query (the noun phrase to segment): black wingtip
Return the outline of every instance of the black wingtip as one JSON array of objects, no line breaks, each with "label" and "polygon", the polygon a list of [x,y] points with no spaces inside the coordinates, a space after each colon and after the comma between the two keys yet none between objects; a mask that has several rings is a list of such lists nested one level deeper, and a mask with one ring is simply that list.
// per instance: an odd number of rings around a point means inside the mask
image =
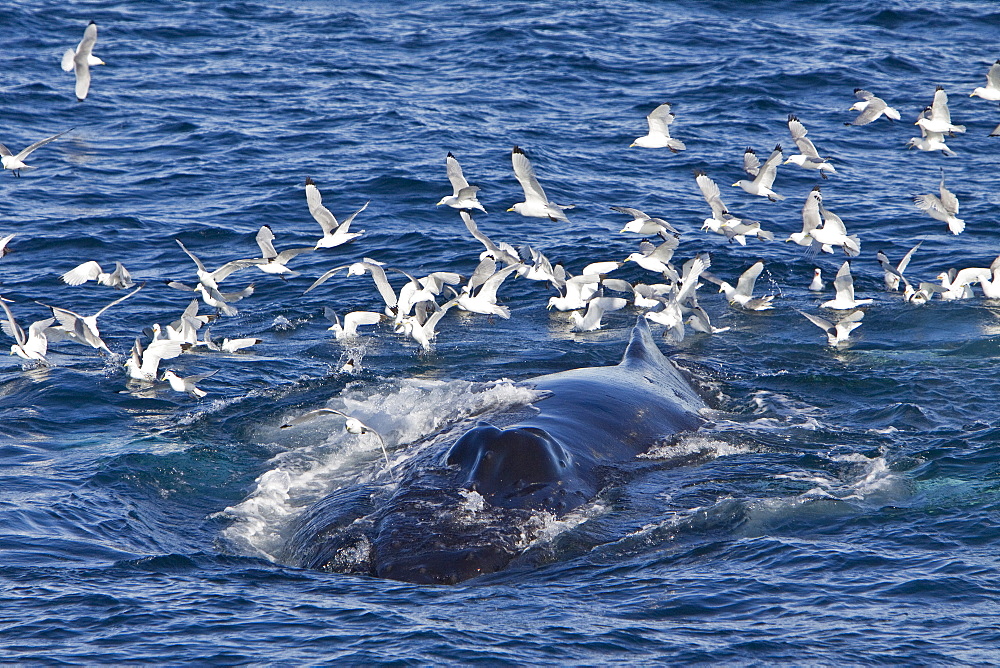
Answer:
[{"label": "black wingtip", "polygon": [[515,145],[512,150],[512,153],[515,153],[524,155],[526,153],[519,146]]},{"label": "black wingtip", "polygon": [[310,178],[312,177],[306,177],[305,181],[305,185],[315,185],[314,181]]},{"label": "black wingtip", "polygon": [[449,150],[446,157],[449,158],[455,158],[455,157]]}]

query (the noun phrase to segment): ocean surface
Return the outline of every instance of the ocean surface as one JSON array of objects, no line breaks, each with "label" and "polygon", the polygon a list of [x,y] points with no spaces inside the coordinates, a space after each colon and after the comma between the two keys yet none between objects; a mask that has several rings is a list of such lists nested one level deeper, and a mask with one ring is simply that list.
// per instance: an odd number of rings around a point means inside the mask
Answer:
[{"label": "ocean surface", "polygon": [[[0,356],[0,662],[52,665],[398,663],[842,665],[1000,664],[1000,303],[982,298],[914,305],[885,290],[876,250],[896,261],[920,240],[906,276],[916,285],[954,267],[988,266],[1000,251],[1000,138],[987,136],[1000,121],[998,104],[968,95],[1000,54],[1000,7],[992,1],[674,2],[128,2],[9,2],[0,15],[4,44],[0,77],[0,140],[15,152],[44,137],[73,129],[33,154],[20,178],[0,173],[0,236],[16,233],[0,263],[0,292],[23,327],[50,314],[42,303],[91,314],[124,294],[101,285],[67,286],[59,276],[85,260],[124,264],[144,289],[101,315],[98,325],[114,356],[69,341],[51,344],[48,367]],[[706,281],[699,300],[721,332],[661,341],[663,350],[693,372],[711,397],[706,427],[623,465],[616,482],[571,518],[553,518],[512,568],[452,586],[431,586],[297,569],[282,552],[297,516],[331,491],[379,478],[385,465],[376,439],[347,433],[334,417],[280,430],[288,419],[324,405],[355,414],[384,436],[393,462],[405,461],[409,446],[442,430],[531,400],[521,382],[543,373],[618,363],[639,309],[608,313],[603,330],[573,334],[568,314],[545,308],[555,289],[543,282],[509,278],[499,289],[510,320],[450,310],[430,352],[381,324],[347,346],[335,340],[323,311],[382,310],[371,276],[337,276],[305,295],[304,290],[326,270],[368,257],[418,276],[440,270],[471,274],[482,250],[453,209],[434,204],[451,191],[444,169],[448,151],[457,156],[487,211],[475,220],[491,240],[534,247],[575,275],[592,260],[623,260],[641,240],[609,206],[633,206],[666,219],[682,232],[675,263],[709,252],[712,274],[730,281],[759,259],[766,263],[756,294],[775,294],[772,311],[736,310]],[[184,375],[217,372],[200,383],[204,399],[130,381],[122,365],[142,329],[176,320],[193,295],[164,285],[197,280],[178,239],[210,267],[259,254],[254,235],[267,223],[279,249],[312,246],[321,234],[304,201],[309,176],[339,218],[370,202],[351,227],[365,233],[351,243],[298,256],[287,281],[247,267],[228,278],[224,288],[256,290],[210,326],[213,337],[258,337],[262,343],[233,354],[196,350],[162,364]],[[784,238],[801,228],[801,203],[815,184],[863,247],[851,267],[858,297],[873,299],[849,346],[829,348],[824,333],[796,311],[821,314],[844,253],[812,255]],[[793,155],[787,115],[796,114],[838,172],[827,179],[791,164],[778,167],[775,203],[734,188],[748,145],[764,157],[779,143]],[[728,208],[774,232],[775,241],[740,245],[699,229],[710,212],[693,179],[695,168],[717,180]],[[505,211],[523,198],[509,159],[514,145],[524,148],[551,200],[574,205],[565,224]],[[968,131],[946,140],[957,157],[905,148],[938,85],[948,91],[953,120]],[[90,94],[81,104],[59,62],[92,19],[99,26]],[[671,102],[684,152],[628,147],[646,128],[645,115],[662,102]],[[958,237],[913,205],[913,196],[936,192],[943,172],[968,228]],[[900,111],[902,119],[849,128],[855,87],[871,90]],[[629,263],[611,276],[650,283],[658,277]],[[806,289],[817,266],[828,283],[822,294]],[[355,374],[340,371],[351,356],[361,364]]]}]

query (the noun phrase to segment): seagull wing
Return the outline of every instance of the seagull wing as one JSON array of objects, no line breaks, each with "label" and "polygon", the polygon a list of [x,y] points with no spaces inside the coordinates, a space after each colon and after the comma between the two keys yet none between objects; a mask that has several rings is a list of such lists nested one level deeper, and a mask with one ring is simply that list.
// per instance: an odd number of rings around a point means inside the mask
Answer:
[{"label": "seagull wing", "polygon": [[755,179],[758,183],[768,188],[772,186],[776,175],[776,171],[782,157],[782,148],[778,144],[761,167]]},{"label": "seagull wing", "polygon": [[102,270],[97,261],[89,261],[79,265],[63,274],[60,279],[72,286],[78,286],[88,281],[97,279]]},{"label": "seagull wing", "polygon": [[846,226],[841,218],[831,211],[820,205],[819,210],[824,222],[824,230],[833,232],[837,232],[846,236],[847,233]]},{"label": "seagull wing", "polygon": [[91,21],[85,31],[84,37],[78,46],[74,58],[74,68],[76,80],[75,87],[75,93],[78,101],[84,100],[88,94],[91,81],[89,60],[97,37],[97,27],[95,22]]},{"label": "seagull wing", "polygon": [[758,175],[760,168],[760,163],[755,151],[752,147],[747,147],[743,155],[743,168],[745,172],[751,176],[755,177]]},{"label": "seagull wing", "polygon": [[845,261],[839,270],[834,281],[834,285],[836,292],[836,301],[854,301],[854,293],[853,278],[850,271],[850,266],[849,262]]},{"label": "seagull wing", "polygon": [[278,255],[273,245],[274,236],[273,232],[269,226],[263,225],[258,232],[255,238],[256,242],[261,250],[263,259],[268,260],[273,259]]},{"label": "seagull wing", "polygon": [[829,335],[835,335],[836,331],[835,327],[832,323],[821,317],[801,311],[797,311],[802,315]]},{"label": "seagull wing", "polygon": [[923,242],[919,242],[907,252],[897,266],[897,270],[902,276],[902,272],[904,272],[908,266],[914,254],[919,248]]},{"label": "seagull wing", "polygon": [[635,219],[640,220],[646,220],[651,219],[649,215],[642,211],[634,208],[615,206],[611,206],[610,209],[623,214],[631,216]]},{"label": "seagull wing", "polygon": [[522,265],[510,265],[488,277],[482,285],[477,295],[480,298],[484,298],[492,303],[496,303],[496,294],[499,287],[510,274],[520,268]]},{"label": "seagull wing", "polygon": [[346,234],[349,230],[351,224],[357,215],[364,211],[370,203],[370,199],[358,210],[349,216],[341,223],[337,229],[337,232],[341,234]]},{"label": "seagull wing", "polygon": [[467,285],[469,289],[470,293],[485,282],[490,277],[496,273],[496,264],[493,258],[487,257],[482,259],[470,277]]},{"label": "seagull wing", "polygon": [[35,150],[65,134],[71,130],[67,130],[37,142],[29,146],[16,155],[15,161],[22,161]]},{"label": "seagull wing", "polygon": [[26,343],[25,335],[22,329],[16,322],[7,304],[7,300],[0,298],[0,304],[7,316],[7,320],[3,321],[0,326],[7,335],[11,336],[16,340],[17,344],[23,347]]},{"label": "seagull wing", "polygon": [[739,279],[736,288],[736,293],[743,296],[748,297],[752,295],[756,281],[763,270],[765,264],[761,261],[758,261],[743,273]]},{"label": "seagull wing", "polygon": [[189,251],[179,239],[175,239],[182,249],[195,263],[197,267],[200,271],[207,271],[206,267],[202,263],[199,258]]},{"label": "seagull wing", "polygon": [[303,294],[306,294],[323,283],[338,272],[347,268],[351,265],[342,265],[329,270],[319,277],[310,287],[305,290]]},{"label": "seagull wing", "polygon": [[543,190],[538,181],[531,163],[523,151],[520,147],[515,146],[512,152],[512,161],[514,173],[524,192],[526,202],[533,201],[539,202],[543,204],[548,204],[548,200]]},{"label": "seagull wing", "polygon": [[669,137],[669,131],[668,127],[674,120],[675,116],[671,112],[671,106],[668,102],[658,106],[647,116],[647,120],[650,132],[662,134]]},{"label": "seagull wing", "polygon": [[715,219],[722,220],[724,216],[729,214],[727,208],[721,199],[721,194],[718,185],[704,172],[696,170],[695,175],[697,184],[704,198],[711,208]]},{"label": "seagull wing", "polygon": [[987,85],[989,88],[1000,89],[1000,60],[997,60],[990,68],[987,73]]},{"label": "seagull wing", "polygon": [[948,105],[948,98],[946,93],[942,87],[938,87],[935,92],[934,99],[931,108],[931,119],[935,121],[942,121],[949,124],[951,123],[950,111]]},{"label": "seagull wing", "polygon": [[871,123],[879,117],[887,107],[886,102],[880,98],[874,96],[866,91],[860,91],[871,97],[861,99],[868,99],[868,103],[858,116],[851,122],[851,125],[859,126]]},{"label": "seagull wing", "polygon": [[469,186],[458,160],[449,152],[446,158],[446,168],[447,176],[453,188],[453,196],[458,196],[461,189]]},{"label": "seagull wing", "polygon": [[798,118],[793,115],[788,117],[788,126],[796,146],[801,154],[816,161],[823,161],[813,143],[806,136],[807,130]]},{"label": "seagull wing", "polygon": [[102,308],[96,313],[94,314],[93,318],[97,318],[107,310],[112,307],[130,298],[144,287],[145,283],[139,285],[136,289],[110,303]]},{"label": "seagull wing", "polygon": [[940,196],[940,202],[946,212],[953,216],[957,216],[959,209],[959,202],[956,196],[949,190],[945,187],[944,180],[944,175],[942,171],[942,176],[939,188]]}]

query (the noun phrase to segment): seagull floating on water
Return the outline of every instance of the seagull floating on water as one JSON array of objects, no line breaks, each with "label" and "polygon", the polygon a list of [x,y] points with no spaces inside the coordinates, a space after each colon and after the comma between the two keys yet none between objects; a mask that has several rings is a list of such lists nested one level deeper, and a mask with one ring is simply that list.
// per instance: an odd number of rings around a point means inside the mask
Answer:
[{"label": "seagull floating on water", "polygon": [[333,323],[328,329],[333,332],[337,340],[351,339],[359,337],[358,327],[378,324],[384,317],[382,314],[368,311],[355,311],[346,314],[342,323],[339,317],[335,311],[329,307],[324,308],[324,316]]},{"label": "seagull floating on water", "polygon": [[676,153],[686,148],[683,142],[670,136],[669,125],[673,123],[675,117],[671,110],[669,102],[658,106],[647,116],[648,134],[634,140],[630,147],[659,148],[668,148],[671,152]]},{"label": "seagull floating on water", "polygon": [[186,393],[195,398],[201,398],[207,395],[207,392],[197,387],[197,383],[217,373],[218,369],[206,373],[183,377],[179,376],[174,370],[168,369],[162,375],[161,380],[168,382],[174,391]]},{"label": "seagull floating on water", "polygon": [[62,69],[67,72],[73,71],[75,75],[75,93],[77,100],[82,102],[88,95],[91,80],[90,71],[90,66],[105,65],[104,61],[91,54],[97,39],[97,26],[94,21],[90,21],[81,41],[75,49],[69,49],[64,53],[61,64]]},{"label": "seagull floating on water", "polygon": [[809,286],[809,290],[814,291],[823,291],[825,288],[825,284],[822,278],[822,270],[818,267],[814,269],[814,274],[811,282]]},{"label": "seagull floating on water", "polygon": [[845,261],[838,272],[834,281],[834,286],[836,290],[836,295],[833,300],[829,300],[821,304],[821,307],[826,308],[841,310],[853,309],[859,306],[872,303],[873,299],[863,299],[859,300],[855,299],[853,280],[850,269],[850,263]]},{"label": "seagull floating on water", "polygon": [[15,344],[10,346],[10,355],[16,355],[24,359],[47,363],[46,355],[48,342],[47,329],[53,325],[56,319],[50,318],[33,322],[29,327],[27,337],[14,318],[7,304],[9,300],[0,297],[0,303],[7,317],[0,325],[5,333],[15,339]]},{"label": "seagull floating on water", "polygon": [[750,311],[760,311],[773,309],[772,301],[775,295],[766,295],[758,298],[752,297],[756,281],[764,267],[764,261],[758,261],[742,273],[735,287],[728,283],[706,273],[702,274],[704,277],[720,286],[719,292],[724,292],[727,300],[732,306],[737,306]]}]

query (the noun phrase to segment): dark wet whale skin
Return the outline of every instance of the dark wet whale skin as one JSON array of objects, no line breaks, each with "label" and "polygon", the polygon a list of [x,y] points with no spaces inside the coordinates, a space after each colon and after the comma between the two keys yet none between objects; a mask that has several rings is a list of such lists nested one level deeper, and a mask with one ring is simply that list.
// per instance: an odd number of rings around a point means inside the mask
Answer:
[{"label": "dark wet whale skin", "polygon": [[[381,499],[375,487],[340,490],[314,505],[305,515],[288,546],[293,562],[305,567],[331,571],[361,573],[411,582],[449,584],[504,568],[524,546],[526,521],[539,510],[561,515],[593,499],[604,486],[609,465],[629,460],[669,434],[696,429],[701,421],[696,412],[705,405],[677,367],[659,351],[643,319],[638,320],[622,361],[616,366],[581,368],[534,378],[528,383],[546,395],[535,403],[537,412],[504,429],[481,422],[444,451],[434,447],[425,463],[410,466],[389,498]],[[465,502],[473,489],[487,502],[472,521]]]}]

